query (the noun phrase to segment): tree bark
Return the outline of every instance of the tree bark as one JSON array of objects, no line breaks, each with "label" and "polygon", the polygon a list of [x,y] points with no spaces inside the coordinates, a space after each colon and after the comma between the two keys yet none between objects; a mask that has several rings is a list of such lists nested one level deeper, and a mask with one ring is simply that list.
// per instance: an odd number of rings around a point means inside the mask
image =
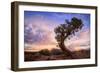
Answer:
[{"label": "tree bark", "polygon": [[69,55],[73,60],[74,58],[71,51],[66,48],[64,42],[64,41],[60,43],[59,46],[64,53],[64,54]]}]

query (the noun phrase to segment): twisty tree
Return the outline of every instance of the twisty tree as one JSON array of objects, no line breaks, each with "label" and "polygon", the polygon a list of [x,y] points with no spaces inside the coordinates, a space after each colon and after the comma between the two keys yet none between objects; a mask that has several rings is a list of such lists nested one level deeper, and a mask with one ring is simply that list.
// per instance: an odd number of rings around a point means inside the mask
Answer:
[{"label": "twisty tree", "polygon": [[73,59],[73,57],[70,50],[67,48],[65,46],[64,42],[66,39],[70,39],[71,37],[75,35],[75,32],[78,32],[81,28],[82,30],[83,24],[82,20],[75,17],[74,17],[70,20],[72,21],[66,20],[65,19],[65,24],[62,24],[55,28],[54,31],[56,34],[55,38],[56,38],[57,41],[59,46],[65,54],[70,55]]}]

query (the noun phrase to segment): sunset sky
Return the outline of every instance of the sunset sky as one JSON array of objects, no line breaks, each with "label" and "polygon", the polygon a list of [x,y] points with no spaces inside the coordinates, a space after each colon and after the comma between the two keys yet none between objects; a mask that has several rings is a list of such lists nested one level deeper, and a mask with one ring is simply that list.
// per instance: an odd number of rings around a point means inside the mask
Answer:
[{"label": "sunset sky", "polygon": [[55,48],[59,49],[59,47],[57,47],[57,41],[55,39],[55,35],[54,28],[55,28],[59,25],[65,23],[65,19],[68,19],[69,21],[74,17],[76,17],[82,20],[84,25],[82,29],[83,30],[81,30],[74,36],[69,40],[66,39],[65,43],[66,47],[67,47],[71,50],[73,51],[76,50],[85,49],[89,49],[90,47],[90,14],[85,14],[73,13],[69,13],[53,12],[45,12],[29,11],[24,11],[24,42],[25,42],[24,46],[26,51],[37,51],[43,49],[51,49]]}]

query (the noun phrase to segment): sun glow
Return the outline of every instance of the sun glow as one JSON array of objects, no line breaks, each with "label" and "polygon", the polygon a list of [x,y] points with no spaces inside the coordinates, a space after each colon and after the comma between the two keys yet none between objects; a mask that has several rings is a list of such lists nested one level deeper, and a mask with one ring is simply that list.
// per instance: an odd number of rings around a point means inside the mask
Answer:
[{"label": "sun glow", "polygon": [[31,45],[31,47],[30,48],[26,48],[25,51],[39,51],[43,49],[47,49],[50,50],[54,49],[58,49],[60,48],[55,45]]},{"label": "sun glow", "polygon": [[81,50],[80,47],[75,47],[75,49],[74,47],[75,51],[80,51]]}]

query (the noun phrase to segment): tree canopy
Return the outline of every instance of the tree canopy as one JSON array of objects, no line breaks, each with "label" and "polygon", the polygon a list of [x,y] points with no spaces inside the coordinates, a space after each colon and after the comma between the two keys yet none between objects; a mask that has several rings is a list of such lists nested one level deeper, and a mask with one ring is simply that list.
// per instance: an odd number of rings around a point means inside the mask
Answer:
[{"label": "tree canopy", "polygon": [[82,20],[75,17],[74,17],[70,20],[72,21],[66,20],[65,19],[65,24],[61,24],[57,27],[54,29],[55,33],[56,33],[56,37],[55,37],[58,42],[58,43],[62,43],[60,42],[63,41],[67,38],[70,39],[71,37],[71,36],[75,35],[75,32],[77,32],[83,27],[83,23]]}]

